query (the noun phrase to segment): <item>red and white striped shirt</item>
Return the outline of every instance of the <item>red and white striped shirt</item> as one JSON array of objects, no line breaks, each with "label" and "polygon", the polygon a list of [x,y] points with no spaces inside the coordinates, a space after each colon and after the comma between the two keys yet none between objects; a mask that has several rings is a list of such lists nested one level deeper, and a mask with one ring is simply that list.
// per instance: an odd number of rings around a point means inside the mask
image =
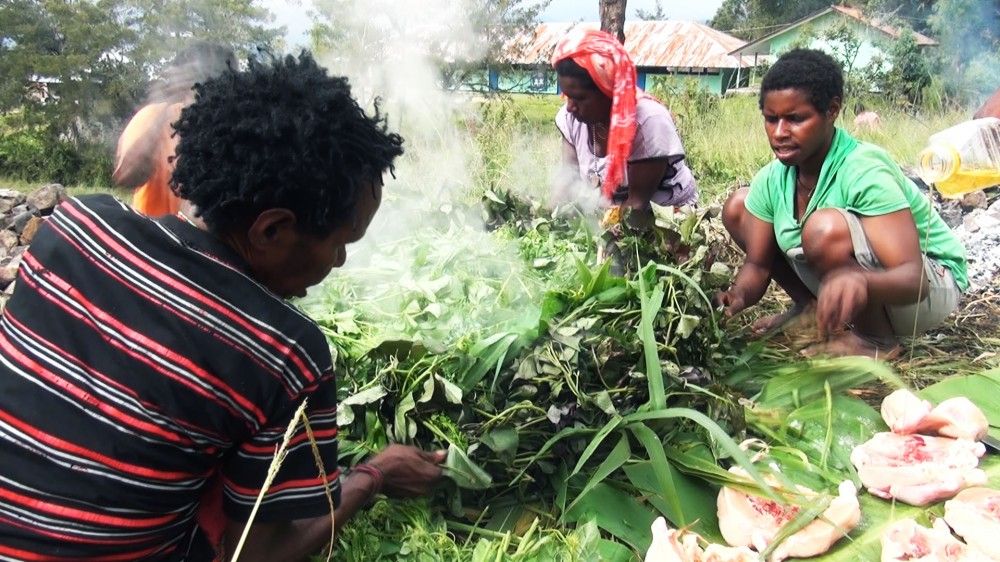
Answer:
[{"label": "red and white striped shirt", "polygon": [[[249,277],[242,260],[217,238],[173,216],[151,221],[105,194],[66,201],[46,222],[23,257],[15,291],[0,319],[0,560],[210,560],[214,554],[195,522],[200,496],[213,475],[223,479],[225,513],[234,520],[246,520],[292,413],[309,396],[309,416],[335,495],[339,496],[335,384],[330,352],[323,335],[311,320]],[[289,454],[261,506],[256,521],[278,521],[320,516],[329,509],[306,434],[301,428],[289,445]]]}]

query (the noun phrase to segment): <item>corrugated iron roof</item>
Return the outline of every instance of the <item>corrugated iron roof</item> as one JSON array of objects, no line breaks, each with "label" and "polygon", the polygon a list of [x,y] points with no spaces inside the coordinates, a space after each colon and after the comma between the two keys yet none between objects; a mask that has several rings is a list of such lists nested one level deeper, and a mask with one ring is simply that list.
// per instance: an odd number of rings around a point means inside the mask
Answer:
[{"label": "corrugated iron roof", "polygon": [[[729,53],[734,55],[739,52],[748,52],[761,45],[767,43],[773,38],[786,32],[790,29],[807,24],[812,21],[831,12],[837,12],[847,17],[854,19],[882,32],[894,39],[899,38],[902,33],[900,29],[864,16],[860,9],[839,5],[831,5],[831,6],[793,22],[759,39],[743,44]],[[934,46],[938,44],[934,39],[914,31],[916,43],[920,46]]]},{"label": "corrugated iron roof", "polygon": [[[654,67],[671,69],[726,68],[736,68],[740,66],[739,57],[728,54],[743,45],[742,40],[698,23],[687,21],[668,20],[664,21],[643,21],[625,22],[625,47],[637,67]],[[574,23],[541,23],[533,31],[517,36],[504,48],[505,62],[517,64],[549,64],[552,53],[559,40],[574,28],[599,29],[599,24],[594,22],[578,22]]]},{"label": "corrugated iron roof", "polygon": [[[898,39],[903,31],[893,26],[865,17],[859,9],[852,7],[840,5],[832,5],[831,9],[841,13],[871,26],[894,38]],[[920,33],[914,32],[916,43],[919,45],[938,45],[937,41]]]}]

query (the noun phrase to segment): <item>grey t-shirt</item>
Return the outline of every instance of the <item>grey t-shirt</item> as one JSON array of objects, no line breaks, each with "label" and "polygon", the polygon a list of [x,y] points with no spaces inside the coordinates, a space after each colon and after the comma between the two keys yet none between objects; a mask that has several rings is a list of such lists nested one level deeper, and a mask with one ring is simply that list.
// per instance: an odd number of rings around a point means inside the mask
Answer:
[{"label": "grey t-shirt", "polygon": [[[629,158],[630,162],[656,158],[667,158],[669,163],[664,178],[651,200],[660,205],[678,205],[694,204],[697,200],[697,187],[693,174],[686,164],[684,149],[670,114],[664,106],[655,100],[643,97],[636,101],[636,115],[637,128]],[[558,112],[555,119],[556,125],[563,136],[575,149],[581,178],[587,181],[596,176],[603,183],[608,158],[594,156],[592,143],[587,125],[579,121],[569,113],[565,105]]]}]

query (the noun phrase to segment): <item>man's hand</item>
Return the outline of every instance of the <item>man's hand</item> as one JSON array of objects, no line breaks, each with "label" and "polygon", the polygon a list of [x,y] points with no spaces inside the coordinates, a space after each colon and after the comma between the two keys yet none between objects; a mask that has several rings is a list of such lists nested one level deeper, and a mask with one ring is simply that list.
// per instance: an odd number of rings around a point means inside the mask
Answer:
[{"label": "man's hand", "polygon": [[732,288],[730,290],[717,293],[715,297],[715,301],[718,306],[724,307],[724,313],[727,318],[731,318],[746,308],[746,302],[742,292]]},{"label": "man's hand", "polygon": [[389,446],[367,463],[376,467],[383,473],[383,492],[390,497],[413,497],[426,495],[442,474],[441,463],[446,459],[446,451],[427,452],[414,447],[395,444]]},{"label": "man's hand", "polygon": [[818,296],[816,314],[817,324],[821,334],[826,335],[838,330],[851,321],[867,306],[869,295],[867,279],[863,273],[854,269],[842,269],[831,272],[824,279]]}]

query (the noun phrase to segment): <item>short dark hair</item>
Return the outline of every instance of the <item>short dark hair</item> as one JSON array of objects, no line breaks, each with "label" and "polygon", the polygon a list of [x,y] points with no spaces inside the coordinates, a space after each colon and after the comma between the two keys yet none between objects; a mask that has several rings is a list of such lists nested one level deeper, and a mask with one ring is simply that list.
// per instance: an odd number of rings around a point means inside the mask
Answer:
[{"label": "short dark hair", "polygon": [[554,66],[558,76],[563,77],[569,77],[577,79],[583,87],[593,90],[600,90],[586,69],[578,64],[570,58],[565,58],[558,61]]},{"label": "short dark hair", "polygon": [[820,50],[810,49],[794,49],[782,55],[764,76],[760,88],[759,107],[763,108],[765,96],[768,92],[787,89],[797,89],[807,93],[810,102],[820,113],[829,110],[832,100],[836,98],[844,99],[844,81],[841,66],[829,55]]},{"label": "short dark hair", "polygon": [[362,188],[393,169],[394,159],[403,153],[401,136],[388,132],[377,103],[370,117],[353,98],[347,78],[328,76],[307,51],[298,56],[262,61],[250,59],[247,71],[230,70],[196,87],[195,103],[185,108],[174,126],[180,137],[171,185],[176,194],[194,204],[208,227],[215,232],[227,232],[244,226],[268,208],[286,208],[294,212],[304,233],[326,236],[352,217]]}]

